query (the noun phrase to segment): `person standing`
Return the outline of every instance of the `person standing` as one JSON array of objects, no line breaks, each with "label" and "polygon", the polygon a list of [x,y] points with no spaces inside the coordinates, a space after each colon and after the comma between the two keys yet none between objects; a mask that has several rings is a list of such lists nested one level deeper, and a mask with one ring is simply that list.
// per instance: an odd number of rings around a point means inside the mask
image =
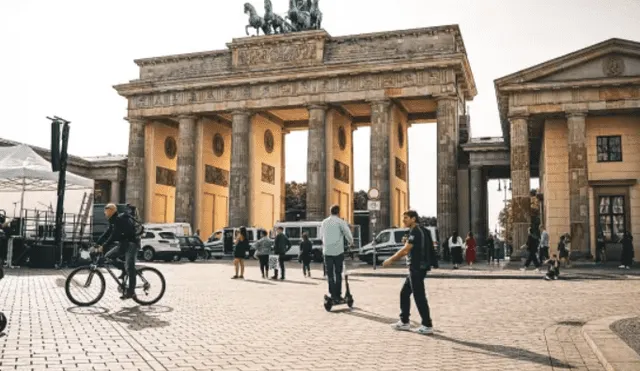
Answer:
[{"label": "person standing", "polygon": [[548,260],[549,258],[549,235],[543,225],[542,224],[539,228],[541,233],[540,235],[539,252],[539,260],[540,262],[544,262]]},{"label": "person standing", "polygon": [[[278,255],[279,265],[281,272],[280,280],[285,280],[285,260],[286,254],[291,248],[291,244],[287,236],[283,233],[284,231],[283,227],[277,227],[277,234],[274,243],[274,254]],[[272,279],[276,280],[278,276],[278,270],[277,267],[274,271],[274,275]]]},{"label": "person standing", "polygon": [[423,229],[417,225],[418,215],[414,210],[408,210],[403,215],[403,222],[406,227],[410,228],[409,234],[406,240],[404,247],[394,254],[394,255],[383,262],[383,267],[388,267],[395,261],[407,255],[408,275],[400,292],[400,320],[391,326],[396,330],[409,331],[411,328],[409,320],[411,307],[410,298],[412,294],[416,305],[420,314],[422,320],[421,325],[416,331],[421,334],[433,334],[433,326],[425,290],[424,280],[430,268],[429,256],[427,242],[432,238],[426,236]]},{"label": "person standing", "polygon": [[261,235],[259,240],[254,244],[255,251],[255,255],[258,259],[260,264],[260,270],[263,278],[268,278],[268,274],[269,268],[268,264],[269,256],[273,247],[273,243],[269,237],[266,231],[260,231]]},{"label": "person standing", "polygon": [[329,293],[331,297],[335,302],[340,303],[344,301],[341,296],[342,286],[342,273],[344,261],[345,238],[350,245],[353,244],[353,237],[348,223],[339,217],[340,207],[337,205],[333,205],[330,210],[331,215],[324,220],[321,225],[323,246],[323,253],[328,284]]},{"label": "person standing", "polygon": [[471,267],[472,267],[474,262],[476,258],[476,254],[477,244],[472,232],[469,232],[465,241],[466,250],[465,251],[465,259],[467,264]]},{"label": "person standing", "polygon": [[[247,231],[244,226],[239,228],[234,245],[234,262],[235,274],[231,279],[244,279],[244,260],[246,256],[247,251],[249,251],[249,242],[247,238]],[[238,275],[239,267],[240,269],[240,275]]]},{"label": "person standing", "polygon": [[625,269],[630,269],[634,258],[633,238],[630,232],[626,231],[623,236],[621,241],[622,247],[621,260],[621,264],[618,268]]},{"label": "person standing", "polygon": [[306,277],[311,277],[310,272],[310,264],[312,257],[313,251],[312,253],[313,247],[312,242],[310,241],[307,233],[306,232],[302,234],[302,241],[300,245],[300,253],[299,260],[303,265],[303,275]]},{"label": "person standing", "polygon": [[539,243],[538,239],[533,235],[531,227],[528,230],[528,236],[527,240],[526,247],[528,251],[528,257],[526,261],[524,266],[519,270],[524,271],[528,268],[532,261],[534,262],[536,272],[539,272],[540,263],[537,256]]},{"label": "person standing", "polygon": [[462,264],[463,259],[462,258],[462,249],[463,243],[462,238],[458,235],[457,231],[453,231],[452,236],[448,240],[448,244],[453,265],[453,269],[458,269],[459,265]]},{"label": "person standing", "polygon": [[596,258],[595,256],[596,263],[605,263],[606,261],[605,246],[605,239],[604,235],[602,231],[599,231],[597,236],[596,245]]},{"label": "person standing", "polygon": [[490,264],[494,261],[496,254],[495,248],[495,244],[492,233],[489,233],[486,243],[487,243],[487,256],[488,264]]}]

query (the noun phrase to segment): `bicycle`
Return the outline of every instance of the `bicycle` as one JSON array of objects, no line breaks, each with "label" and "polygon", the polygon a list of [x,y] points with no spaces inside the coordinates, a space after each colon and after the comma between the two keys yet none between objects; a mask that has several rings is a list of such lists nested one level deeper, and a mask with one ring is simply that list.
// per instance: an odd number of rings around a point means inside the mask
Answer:
[{"label": "bicycle", "polygon": [[[72,303],[78,306],[90,306],[96,304],[104,296],[106,289],[106,282],[103,274],[101,268],[106,269],[118,285],[118,292],[125,293],[127,289],[128,277],[125,272],[121,278],[115,275],[111,267],[113,266],[112,259],[104,259],[104,253],[91,253],[92,259],[92,263],[88,265],[79,267],[73,270],[68,276],[65,282],[65,291],[67,296]],[[143,266],[136,266],[137,278],[137,282],[135,290],[136,295],[132,299],[137,303],[141,305],[147,306],[155,304],[163,297],[166,287],[165,279],[161,272],[155,268]],[[97,277],[100,284],[96,287],[98,295],[92,298],[87,294],[81,294],[75,295],[70,292],[75,287],[89,289],[95,277]],[[160,291],[158,295],[153,297],[149,300],[145,300],[150,294],[150,289],[159,287]],[[160,282],[152,285],[149,281],[155,278],[159,279]],[[90,301],[81,301],[81,297],[89,297]],[[81,278],[82,274],[86,274],[86,278]]]}]

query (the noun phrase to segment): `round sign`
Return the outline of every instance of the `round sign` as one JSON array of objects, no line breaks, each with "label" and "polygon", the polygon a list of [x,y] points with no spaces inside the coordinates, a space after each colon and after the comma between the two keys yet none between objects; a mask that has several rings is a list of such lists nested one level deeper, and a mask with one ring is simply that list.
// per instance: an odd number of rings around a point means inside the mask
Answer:
[{"label": "round sign", "polygon": [[368,191],[368,195],[369,199],[378,199],[379,195],[379,190],[376,188],[372,188]]}]

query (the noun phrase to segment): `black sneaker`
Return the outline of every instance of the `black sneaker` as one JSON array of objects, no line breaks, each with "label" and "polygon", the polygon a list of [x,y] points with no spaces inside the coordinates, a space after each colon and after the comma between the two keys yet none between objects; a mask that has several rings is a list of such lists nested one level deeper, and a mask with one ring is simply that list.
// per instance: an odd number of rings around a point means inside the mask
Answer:
[{"label": "black sneaker", "polygon": [[132,299],[137,296],[134,294],[136,293],[130,294],[132,293],[127,293],[123,294],[120,298],[121,300],[125,300]]}]

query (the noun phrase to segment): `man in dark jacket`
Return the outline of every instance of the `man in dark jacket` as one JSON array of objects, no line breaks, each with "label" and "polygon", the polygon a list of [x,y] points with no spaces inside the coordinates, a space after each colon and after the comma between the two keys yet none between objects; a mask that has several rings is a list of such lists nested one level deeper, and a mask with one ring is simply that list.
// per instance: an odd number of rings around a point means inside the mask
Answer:
[{"label": "man in dark jacket", "polygon": [[534,262],[536,272],[539,272],[540,263],[537,255],[538,251],[539,241],[537,237],[532,234],[531,227],[528,230],[528,237],[526,246],[528,251],[528,257],[526,261],[524,266],[519,270],[525,271],[529,266],[532,261]]},{"label": "man in dark jacket", "polygon": [[[97,241],[97,252],[103,252],[103,246],[107,246],[115,241],[119,244],[110,250],[105,254],[105,258],[111,259],[113,265],[122,270],[120,278],[124,278],[125,271],[129,278],[129,283],[127,292],[122,294],[121,299],[129,299],[135,296],[136,276],[135,262],[139,247],[139,241],[136,237],[135,232],[135,228],[131,220],[131,216],[117,213],[117,209],[115,204],[110,203],[105,206],[104,213],[109,223],[109,227]],[[120,262],[117,258],[124,255],[125,259],[125,263]]]},{"label": "man in dark jacket", "polygon": [[[291,248],[291,244],[287,236],[283,233],[284,229],[281,227],[277,227],[277,235],[274,242],[274,253],[279,256],[279,264],[281,272],[281,280],[285,280],[285,268],[284,261],[287,253]],[[272,279],[277,279],[278,273],[278,269],[275,269]]]}]

